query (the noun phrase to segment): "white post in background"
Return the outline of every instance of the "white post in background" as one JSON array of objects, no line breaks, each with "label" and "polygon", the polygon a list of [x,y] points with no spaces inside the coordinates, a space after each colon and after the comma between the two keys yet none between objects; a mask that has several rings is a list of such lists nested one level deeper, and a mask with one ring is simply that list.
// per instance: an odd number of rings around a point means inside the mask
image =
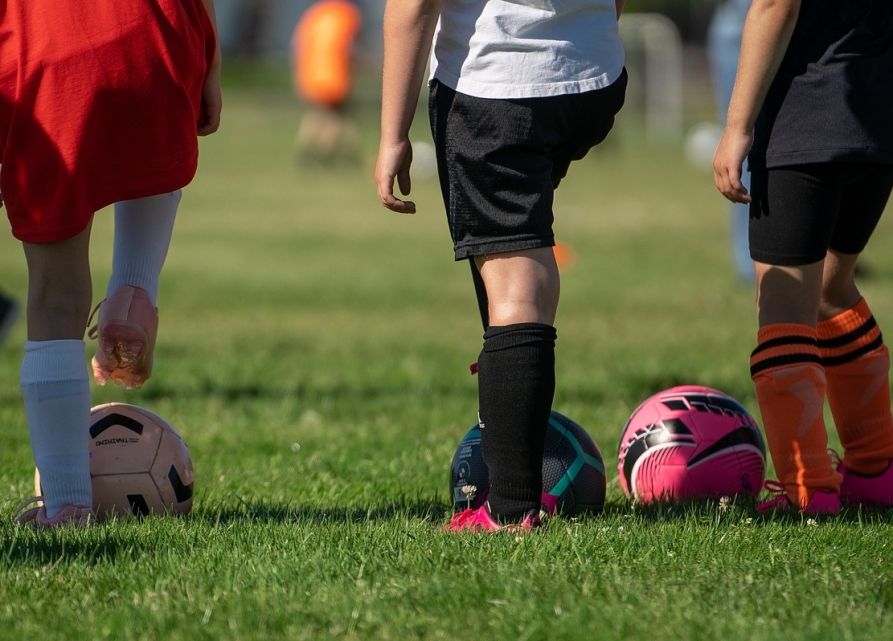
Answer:
[{"label": "white post in background", "polygon": [[619,22],[619,33],[628,54],[640,52],[644,55],[644,70],[639,70],[644,76],[644,106],[647,139],[652,142],[681,142],[683,138],[683,57],[682,38],[676,25],[665,15],[653,13],[624,13]]}]

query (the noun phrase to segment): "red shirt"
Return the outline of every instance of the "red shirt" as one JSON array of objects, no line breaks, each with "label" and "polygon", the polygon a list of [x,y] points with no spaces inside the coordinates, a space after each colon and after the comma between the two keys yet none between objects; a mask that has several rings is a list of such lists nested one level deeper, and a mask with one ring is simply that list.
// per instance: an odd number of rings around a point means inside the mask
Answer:
[{"label": "red shirt", "polygon": [[200,0],[153,0],[69,2],[54,0],[10,0],[0,18],[0,187],[15,237],[27,242],[38,243],[65,240],[83,231],[96,211],[112,203],[171,191],[189,184],[196,170],[198,150],[196,129],[201,113],[201,91],[216,48],[213,27]]}]

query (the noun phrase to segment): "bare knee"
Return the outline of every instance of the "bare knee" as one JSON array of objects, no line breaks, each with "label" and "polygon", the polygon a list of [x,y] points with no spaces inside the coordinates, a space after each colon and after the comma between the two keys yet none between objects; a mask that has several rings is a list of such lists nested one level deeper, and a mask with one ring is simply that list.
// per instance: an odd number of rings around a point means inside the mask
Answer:
[{"label": "bare knee", "polygon": [[519,323],[534,322],[550,325],[554,324],[560,292],[560,282],[557,265],[551,247],[483,256],[476,258],[488,294],[490,325],[501,326]]},{"label": "bare knee", "polygon": [[757,286],[757,306],[760,327],[784,323],[793,323],[816,327],[820,300],[822,277],[822,262],[801,266],[778,266],[755,262],[755,267]]},{"label": "bare knee", "polygon": [[855,283],[855,269],[858,258],[858,254],[840,254],[829,250],[826,257],[822,279],[822,288],[819,312],[819,320],[827,320],[855,306],[862,297]]}]

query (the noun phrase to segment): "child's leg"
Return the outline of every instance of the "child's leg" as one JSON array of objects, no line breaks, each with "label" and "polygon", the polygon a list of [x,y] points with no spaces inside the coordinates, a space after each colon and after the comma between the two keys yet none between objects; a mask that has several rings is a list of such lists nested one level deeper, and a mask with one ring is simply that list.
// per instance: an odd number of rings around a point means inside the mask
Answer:
[{"label": "child's leg", "polygon": [[558,273],[551,247],[489,256],[480,261],[481,275],[486,285],[489,301],[490,326],[486,332],[484,346],[478,362],[480,417],[482,432],[482,452],[489,471],[490,483],[489,499],[491,512],[496,519],[505,522],[520,522],[531,509],[539,509],[541,500],[543,447],[555,388],[555,330],[553,326],[558,297]]},{"label": "child's leg", "polygon": [[177,211],[181,196],[181,190],[140,199],[115,203],[114,245],[112,273],[105,296],[110,297],[122,286],[132,286],[145,290],[153,306],[157,304],[159,277],[170,246]]},{"label": "child's leg", "polygon": [[822,262],[800,267],[780,267],[755,262],[756,271],[760,328],[758,334],[758,344],[751,357],[751,370],[768,444],[776,472],[792,505],[801,509],[807,507],[816,491],[838,493],[841,476],[836,473],[827,450],[827,433],[824,422],[825,374],[821,364],[814,325],[819,304]]},{"label": "child's leg", "polygon": [[893,418],[889,382],[890,358],[879,328],[864,299],[860,299],[856,305],[818,324],[819,347],[827,378],[829,403],[844,452],[844,466],[858,474],[873,475],[884,471],[893,457]]},{"label": "child's leg", "polygon": [[100,307],[98,324],[89,334],[99,342],[93,361],[94,378],[99,385],[110,379],[127,387],[140,387],[151,375],[158,320],[156,305],[160,274],[169,248],[181,192],[178,190],[170,193],[118,203],[115,207],[115,238],[112,275],[107,288],[107,297]]},{"label": "child's leg", "polygon": [[827,376],[829,404],[844,451],[844,466],[859,475],[871,476],[884,471],[893,457],[893,417],[889,384],[890,357],[879,328],[867,304],[855,284],[854,275],[859,253],[844,253],[829,250],[825,263],[820,321],[817,326],[820,352]]},{"label": "child's leg", "polygon": [[482,452],[489,471],[490,486],[489,497],[491,512],[497,520],[521,521],[530,510],[540,508],[542,488],[542,462],[544,442],[555,388],[554,360],[555,330],[552,326],[535,323],[520,323],[511,325],[491,327],[485,334],[484,346],[478,361],[479,391],[479,416],[482,438]]},{"label": "child's leg", "polygon": [[92,492],[89,468],[89,419],[91,403],[88,373],[84,356],[85,346],[84,340],[27,341],[21,368],[20,379],[33,453],[40,476],[43,499],[48,517],[53,518],[65,505],[79,505],[92,506]]},{"label": "child's leg", "polygon": [[24,245],[29,272],[29,287],[27,320],[28,337],[21,369],[21,385],[35,460],[40,472],[47,514],[51,518],[67,505],[93,505],[89,472],[88,435],[91,398],[84,351],[83,335],[90,307],[92,291],[88,258],[89,227],[75,238],[57,243]]},{"label": "child's leg", "polygon": [[[834,495],[840,490],[841,476],[834,469],[826,450],[827,435],[823,419],[826,382],[825,360],[819,348],[817,326],[819,319],[826,320],[858,303],[859,297],[851,279],[856,259],[869,239],[889,195],[893,169],[851,163],[819,163],[767,169],[755,168],[751,176],[750,247],[756,271],[760,333],[759,344],[750,361],[772,456],[791,503],[803,508],[833,507]],[[835,251],[854,255],[844,274],[829,278],[834,271],[841,272],[842,264],[835,260]],[[818,491],[823,493],[813,506],[806,505]],[[831,394],[836,396],[837,382],[831,380]]]},{"label": "child's leg", "polygon": [[854,274],[858,260],[886,207],[893,187],[893,167],[880,165],[835,166],[835,175],[852,175],[841,191],[841,218],[847,225],[838,225],[826,256],[822,284],[822,295],[818,326],[819,346],[828,381],[829,403],[844,451],[842,471],[841,497],[847,502],[893,506],[893,421],[889,383],[890,358],[879,328],[867,304],[856,286]]},{"label": "child's leg", "polygon": [[791,504],[803,509],[809,504],[815,491],[835,492],[839,489],[840,477],[834,470],[827,448],[827,434],[824,422],[825,375],[819,361],[814,329],[804,325],[790,324],[775,324],[760,328],[758,335],[758,345],[751,358],[751,370],[769,448],[778,478],[785,488]]}]

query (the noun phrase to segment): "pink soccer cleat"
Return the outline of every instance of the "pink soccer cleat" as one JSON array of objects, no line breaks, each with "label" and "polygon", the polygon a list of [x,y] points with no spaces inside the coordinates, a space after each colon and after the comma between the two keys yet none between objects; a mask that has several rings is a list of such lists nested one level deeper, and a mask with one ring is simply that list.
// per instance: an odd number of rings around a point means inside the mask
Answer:
[{"label": "pink soccer cleat", "polygon": [[883,508],[893,506],[893,461],[889,463],[885,470],[875,475],[861,475],[847,468],[841,460],[836,469],[843,477],[840,489],[840,498],[843,503],[849,505],[860,505],[866,507]]},{"label": "pink soccer cleat", "polygon": [[764,488],[777,495],[757,505],[758,512],[765,514],[777,512],[796,512],[803,515],[836,514],[840,511],[839,500],[837,494],[830,492],[816,491],[807,505],[801,509],[793,505],[787,495],[784,485],[778,481],[768,480],[764,483]]},{"label": "pink soccer cleat", "polygon": [[140,388],[151,375],[158,324],[158,313],[145,290],[130,286],[122,286],[110,297],[98,304],[99,316],[98,323],[89,330],[88,336],[98,341],[97,350],[92,363],[96,384],[103,385],[110,379],[116,384],[131,388]]},{"label": "pink soccer cleat", "polygon": [[542,526],[538,511],[534,510],[529,511],[521,523],[504,525],[499,524],[490,513],[489,502],[485,503],[477,509],[470,508],[454,515],[449,524],[445,527],[446,531],[455,532],[494,532],[502,530],[516,532],[527,532]]},{"label": "pink soccer cleat", "polygon": [[27,509],[29,505],[42,501],[42,497],[38,496],[25,502],[17,509],[15,517],[20,525],[31,525],[42,528],[53,528],[65,526],[84,527],[96,523],[96,515],[91,507],[83,505],[67,505],[53,517],[47,517],[46,509],[44,505]]}]

